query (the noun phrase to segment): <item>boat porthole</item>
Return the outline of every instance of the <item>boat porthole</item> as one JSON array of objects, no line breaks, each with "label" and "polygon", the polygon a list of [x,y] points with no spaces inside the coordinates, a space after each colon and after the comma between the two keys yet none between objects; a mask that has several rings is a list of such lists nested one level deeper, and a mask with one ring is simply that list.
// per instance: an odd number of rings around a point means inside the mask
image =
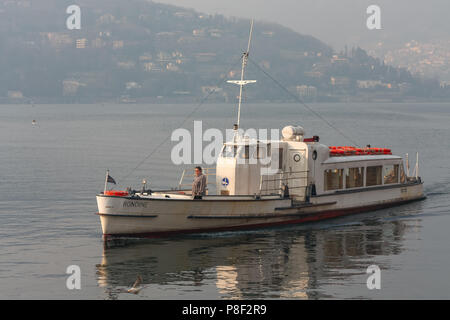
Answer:
[{"label": "boat porthole", "polygon": [[300,154],[295,154],[293,158],[295,162],[298,162],[302,159],[301,158]]},{"label": "boat porthole", "polygon": [[315,160],[317,159],[317,152],[318,151],[314,150],[312,155],[312,159]]}]

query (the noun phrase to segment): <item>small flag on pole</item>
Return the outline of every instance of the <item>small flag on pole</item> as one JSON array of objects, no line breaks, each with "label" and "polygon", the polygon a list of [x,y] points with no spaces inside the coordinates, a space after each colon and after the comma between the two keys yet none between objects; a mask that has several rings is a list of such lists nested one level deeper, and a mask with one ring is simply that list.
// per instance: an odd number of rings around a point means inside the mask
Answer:
[{"label": "small flag on pole", "polygon": [[110,183],[116,184],[115,180],[109,175],[109,170],[106,171],[105,181],[104,190],[104,194],[106,193],[107,189],[107,184]]},{"label": "small flag on pole", "polygon": [[116,184],[115,180],[108,174],[107,177],[107,182],[110,183]]}]

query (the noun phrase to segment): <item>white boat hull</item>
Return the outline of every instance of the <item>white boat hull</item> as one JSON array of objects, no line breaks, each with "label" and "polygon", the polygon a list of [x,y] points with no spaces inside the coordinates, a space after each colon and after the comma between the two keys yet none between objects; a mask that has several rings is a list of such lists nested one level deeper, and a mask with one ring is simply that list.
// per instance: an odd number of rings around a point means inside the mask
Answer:
[{"label": "white boat hull", "polygon": [[124,197],[97,195],[97,203],[104,236],[138,236],[151,237],[177,233],[186,233],[256,228],[284,224],[294,224],[321,220],[393,206],[424,198],[422,182],[402,185],[374,188],[355,191],[347,191],[311,197],[309,202],[298,202],[274,196],[257,199],[252,196],[205,196],[200,200],[193,200],[187,196],[178,196],[168,193],[169,199],[165,195],[149,197]]}]

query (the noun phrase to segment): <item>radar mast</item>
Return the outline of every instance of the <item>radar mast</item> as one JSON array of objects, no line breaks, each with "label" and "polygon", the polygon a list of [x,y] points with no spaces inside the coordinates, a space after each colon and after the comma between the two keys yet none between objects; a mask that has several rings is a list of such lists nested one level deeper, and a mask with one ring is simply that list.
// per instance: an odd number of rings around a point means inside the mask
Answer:
[{"label": "radar mast", "polygon": [[249,54],[252,35],[253,29],[253,20],[252,18],[251,23],[250,31],[247,49],[242,55],[242,59],[241,78],[240,80],[229,80],[226,82],[239,85],[240,88],[238,106],[238,111],[237,124],[235,124],[234,129],[236,132],[239,128],[240,124],[240,117],[242,101],[243,89],[244,86],[250,83],[256,83],[256,80],[244,80],[245,69],[248,59]]}]

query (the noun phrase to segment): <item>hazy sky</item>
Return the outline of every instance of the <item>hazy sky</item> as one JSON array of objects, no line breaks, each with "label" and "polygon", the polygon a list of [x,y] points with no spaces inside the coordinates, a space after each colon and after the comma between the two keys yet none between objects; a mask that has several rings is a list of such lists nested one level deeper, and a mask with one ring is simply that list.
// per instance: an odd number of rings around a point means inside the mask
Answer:
[{"label": "hazy sky", "polygon": [[[204,13],[219,13],[224,15],[259,19],[279,23],[302,33],[314,36],[338,49],[343,48],[345,44],[352,45],[365,45],[381,41],[385,41],[397,43],[412,40],[446,39],[450,41],[450,0],[156,0],[154,1],[192,8]],[[380,6],[382,30],[375,30],[369,31],[366,26],[367,15],[366,10],[368,6],[374,4]]]}]

